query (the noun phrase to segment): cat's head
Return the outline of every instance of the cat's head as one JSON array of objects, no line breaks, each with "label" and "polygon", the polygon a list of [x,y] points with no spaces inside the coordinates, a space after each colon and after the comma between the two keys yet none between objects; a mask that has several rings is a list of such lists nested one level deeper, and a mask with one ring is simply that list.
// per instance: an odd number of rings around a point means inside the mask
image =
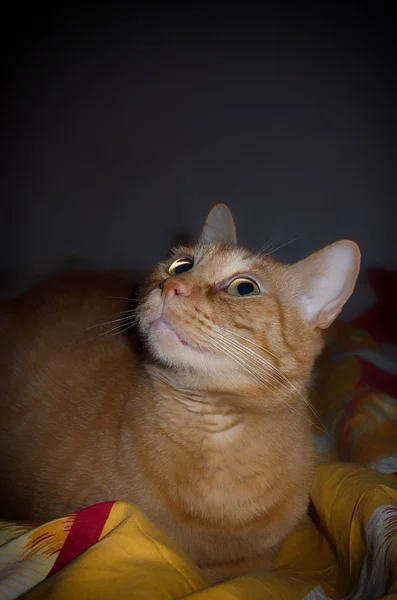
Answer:
[{"label": "cat's head", "polygon": [[139,326],[152,355],[163,364],[173,368],[189,369],[212,378],[216,375],[225,382],[238,382],[271,388],[285,377],[292,381],[298,377],[306,381],[309,377],[313,364],[323,345],[322,331],[332,323],[353,291],[360,266],[360,251],[353,241],[336,242],[293,265],[285,265],[271,257],[253,252],[237,244],[235,226],[231,213],[225,205],[218,204],[209,213],[198,243],[191,247],[178,247],[172,251],[171,258],[158,264],[148,278],[137,310]]}]

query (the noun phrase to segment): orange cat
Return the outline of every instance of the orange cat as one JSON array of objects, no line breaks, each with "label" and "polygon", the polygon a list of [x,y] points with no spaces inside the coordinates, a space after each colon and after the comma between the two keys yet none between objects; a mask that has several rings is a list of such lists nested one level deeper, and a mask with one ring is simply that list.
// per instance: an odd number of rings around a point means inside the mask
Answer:
[{"label": "orange cat", "polygon": [[[20,298],[3,305],[0,323],[2,332],[0,348],[0,491],[0,513],[2,517],[47,520],[96,502],[118,499],[135,503],[191,556],[212,582],[257,568],[271,568],[282,542],[306,512],[315,464],[307,390],[314,361],[323,347],[322,330],[332,323],[353,291],[361,260],[357,245],[349,241],[335,243],[290,267],[237,245],[233,220],[226,206],[217,204],[209,214],[198,245],[174,249],[171,259],[160,263],[148,277],[135,311],[118,316],[131,290],[130,282],[113,274],[80,273],[59,276],[36,286]],[[120,317],[125,325],[136,321],[146,348],[140,355],[124,332],[116,335]],[[103,321],[103,329],[92,327]]]}]

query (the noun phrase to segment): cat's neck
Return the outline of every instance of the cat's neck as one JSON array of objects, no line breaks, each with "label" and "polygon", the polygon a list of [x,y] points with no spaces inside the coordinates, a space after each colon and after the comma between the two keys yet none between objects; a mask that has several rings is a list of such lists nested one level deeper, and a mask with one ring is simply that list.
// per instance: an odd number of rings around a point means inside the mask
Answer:
[{"label": "cat's neck", "polygon": [[212,406],[227,405],[231,407],[235,407],[237,411],[251,409],[255,412],[268,412],[283,403],[290,407],[306,397],[308,382],[301,380],[299,388],[283,381],[269,381],[268,385],[259,385],[248,378],[235,381],[230,377],[220,377],[211,373],[203,374],[188,370],[174,370],[155,363],[146,364],[145,370],[151,385],[155,387],[158,394],[173,398],[178,402],[187,403],[191,406],[202,404]]},{"label": "cat's neck", "polygon": [[295,424],[300,421],[308,421],[306,406],[296,406],[297,397],[293,390],[284,389],[271,392],[263,388],[253,387],[246,389],[226,390],[216,386],[215,382],[188,372],[171,371],[158,365],[151,365],[146,368],[152,390],[150,405],[147,409],[153,419],[165,430],[175,430],[175,435],[198,440],[208,437],[229,432],[228,437],[251,424],[282,422],[289,427],[291,410],[296,417]]}]

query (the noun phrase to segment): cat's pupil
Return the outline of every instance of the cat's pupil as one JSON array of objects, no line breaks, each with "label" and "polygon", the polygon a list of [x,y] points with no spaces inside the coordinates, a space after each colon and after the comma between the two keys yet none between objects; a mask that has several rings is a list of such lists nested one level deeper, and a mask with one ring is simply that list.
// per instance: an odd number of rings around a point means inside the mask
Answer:
[{"label": "cat's pupil", "polygon": [[178,274],[191,270],[192,266],[191,264],[186,262],[187,263],[183,263],[177,266],[176,267],[174,272],[176,273],[174,274]]},{"label": "cat's pupil", "polygon": [[242,282],[237,286],[237,290],[240,296],[241,295],[247,295],[253,292],[254,290],[254,286],[252,283],[248,282]]}]

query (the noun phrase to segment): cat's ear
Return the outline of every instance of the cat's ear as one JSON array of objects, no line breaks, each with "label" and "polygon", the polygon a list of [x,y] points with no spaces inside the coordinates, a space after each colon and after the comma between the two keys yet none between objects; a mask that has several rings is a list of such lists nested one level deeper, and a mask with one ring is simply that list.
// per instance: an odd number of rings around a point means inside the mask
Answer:
[{"label": "cat's ear", "polygon": [[209,213],[206,219],[200,238],[200,243],[211,244],[215,243],[226,244],[233,244],[237,243],[236,230],[234,221],[230,209],[224,204],[219,203],[214,206]]},{"label": "cat's ear", "polygon": [[300,305],[306,320],[314,326],[325,329],[334,321],[353,292],[359,271],[361,257],[359,248],[354,242],[346,240],[334,243],[311,255],[293,266],[293,268],[301,286]]}]

